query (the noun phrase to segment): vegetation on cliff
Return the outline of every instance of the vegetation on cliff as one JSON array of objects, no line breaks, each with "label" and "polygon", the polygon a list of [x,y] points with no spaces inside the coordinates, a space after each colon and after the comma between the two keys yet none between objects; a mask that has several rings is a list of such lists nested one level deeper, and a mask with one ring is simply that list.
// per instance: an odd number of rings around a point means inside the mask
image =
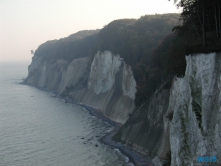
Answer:
[{"label": "vegetation on cliff", "polygon": [[177,33],[178,35],[186,38],[188,44],[185,45],[185,50],[186,54],[199,53],[204,53],[217,52],[221,51],[221,40],[220,36],[221,32],[221,2],[218,0],[211,0],[213,1],[205,0],[174,0],[174,3],[175,1],[177,7],[181,7],[182,8],[182,12],[179,19],[182,23],[183,24],[173,27],[173,31]]},{"label": "vegetation on cliff", "polygon": [[71,35],[66,38],[62,38],[58,40],[54,40],[48,41],[39,46],[39,47],[36,51],[34,56],[40,56],[42,57],[42,61],[56,61],[60,59],[66,60],[70,62],[74,59],[82,57],[86,57],[97,52],[97,49],[96,44],[98,40],[98,36],[97,35],[99,31],[100,30],[88,30],[84,31],[81,31]]},{"label": "vegetation on cliff", "polygon": [[[143,16],[139,19],[126,19],[116,20],[110,23],[100,30],[81,31],[66,38],[49,41],[39,46],[35,53],[35,56],[41,56],[43,61],[48,61],[53,62],[62,59],[71,62],[73,59],[95,55],[97,51],[103,51],[108,50],[115,54],[119,54],[127,64],[131,65],[137,85],[137,93],[136,102],[137,106],[149,98],[160,84],[167,77],[162,75],[163,68],[156,62],[161,60],[160,63],[165,64],[162,60],[162,58],[158,59],[160,50],[164,48],[156,49],[169,41],[170,38],[162,39],[169,34],[174,26],[179,24],[178,17],[179,19],[179,14],[165,14],[161,15],[157,14],[155,15],[149,15]],[[172,34],[168,36],[177,36]],[[154,53],[157,49],[158,53]],[[166,55],[163,57],[167,59]]]},{"label": "vegetation on cliff", "polygon": [[[171,155],[169,142],[169,138],[165,135],[170,132],[166,129],[168,126],[166,120],[170,121],[173,119],[174,109],[168,109],[170,112],[165,113],[162,106],[154,109],[152,105],[157,106],[161,104],[166,107],[165,110],[169,107],[164,105],[169,102],[162,104],[163,100],[161,99],[156,103],[153,102],[167,91],[161,89],[166,89],[170,87],[171,81],[174,75],[180,77],[184,76],[186,65],[185,56],[189,54],[198,53],[206,53],[210,52],[221,51],[221,42],[220,38],[221,28],[221,20],[220,1],[216,0],[212,1],[204,0],[181,0],[177,2],[177,6],[183,8],[180,18],[181,24],[172,28],[172,33],[168,33],[158,44],[151,55],[151,60],[150,65],[143,66],[144,70],[143,70],[146,75],[146,80],[143,79],[137,82],[138,86],[137,85],[138,90],[136,99],[136,103],[138,107],[123,126],[114,137],[115,140],[125,143],[139,149],[140,147],[150,155],[156,156],[157,155],[164,160],[164,165],[170,165]],[[201,127],[199,111],[199,105],[193,103],[194,110],[196,114],[199,127]],[[168,155],[162,154],[153,149],[164,143],[169,146],[169,148],[161,147],[160,151],[168,152]],[[149,124],[151,121],[155,121],[152,126]],[[159,118],[163,118],[161,122],[157,121]],[[157,134],[156,139],[152,140],[151,139]],[[151,142],[154,146],[147,145]],[[169,86],[164,86],[167,82]],[[154,129],[151,132],[147,132],[152,129]],[[162,139],[155,142],[153,142],[158,139]],[[141,76],[138,78],[145,78]],[[156,93],[161,91],[163,93]],[[154,104],[150,105],[152,101]],[[163,111],[165,114],[161,115]],[[162,98],[166,100],[166,97]],[[156,117],[154,113],[158,115]],[[181,126],[186,127],[182,124]],[[159,88],[158,91],[155,90]]]},{"label": "vegetation on cliff", "polygon": [[163,83],[174,75],[178,76],[183,76],[185,71],[186,64],[185,59],[185,55],[196,53],[207,53],[216,51],[217,52],[221,51],[221,40],[220,36],[221,30],[221,2],[217,0],[210,1],[208,0],[174,0],[177,6],[182,8],[182,12],[179,19],[181,24],[173,27],[172,30],[173,33],[170,33],[164,38],[159,42],[151,57],[150,66],[145,66],[145,72],[148,77],[147,81],[138,81],[138,89],[136,101],[136,104],[139,105],[150,98],[154,91]]},{"label": "vegetation on cliff", "polygon": [[[185,71],[185,55],[191,53],[204,52],[219,51],[221,47],[221,41],[219,37],[221,30],[221,19],[220,2],[217,0],[212,1],[204,0],[183,0],[175,1],[178,7],[182,7],[183,10],[181,14],[159,14],[142,16],[140,19],[123,19],[113,21],[100,30],[81,31],[66,38],[49,41],[41,45],[35,52],[35,56],[43,56],[42,61],[56,61],[60,59],[63,59],[69,62],[76,58],[91,56],[95,55],[97,51],[103,51],[108,50],[115,54],[119,54],[127,64],[131,65],[137,85],[137,92],[135,102],[137,107],[139,106],[151,97],[156,89],[174,75],[183,76]],[[202,44],[207,45],[205,48]]]}]

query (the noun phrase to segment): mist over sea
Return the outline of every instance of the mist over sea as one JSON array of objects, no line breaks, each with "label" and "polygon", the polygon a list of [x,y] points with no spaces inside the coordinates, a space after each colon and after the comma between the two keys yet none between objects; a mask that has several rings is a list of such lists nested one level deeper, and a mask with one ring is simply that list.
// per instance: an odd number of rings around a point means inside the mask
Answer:
[{"label": "mist over sea", "polygon": [[54,97],[53,93],[42,91],[34,87],[20,84],[27,75],[28,73],[28,63],[18,62],[20,63],[4,63],[0,62],[0,165],[3,166],[113,166],[128,165],[127,160],[117,149],[113,149],[103,144],[99,143],[99,140],[107,131],[112,129],[112,126],[92,116],[82,107],[67,103],[62,99]]}]

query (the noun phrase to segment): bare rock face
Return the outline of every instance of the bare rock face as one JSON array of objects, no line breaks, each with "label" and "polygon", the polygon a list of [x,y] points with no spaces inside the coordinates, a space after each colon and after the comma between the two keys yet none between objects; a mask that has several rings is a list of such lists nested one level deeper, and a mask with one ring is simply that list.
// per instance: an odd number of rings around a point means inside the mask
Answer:
[{"label": "bare rock face", "polygon": [[133,148],[143,152],[154,158],[154,162],[161,166],[164,162],[170,163],[170,157],[172,166],[199,166],[204,164],[197,161],[200,156],[216,156],[217,160],[217,165],[221,164],[219,159],[221,158],[221,57],[220,53],[202,54],[191,55],[186,57],[187,65],[184,78],[174,78],[171,88],[167,89],[162,85],[148,101],[134,111],[135,105],[134,103],[136,90],[136,83],[134,79],[131,67],[124,62],[119,55],[114,55],[108,51],[104,52],[99,52],[92,57],[88,57],[75,59],[70,63],[61,59],[55,62],[51,61],[43,61],[41,57],[33,57],[32,63],[29,67],[29,74],[25,81],[28,84],[48,89],[57,92],[62,96],[71,98],[73,101],[86,104],[101,110],[103,114],[112,120],[124,124],[114,137],[118,141],[124,142]]},{"label": "bare rock face", "polygon": [[207,163],[198,162],[198,157],[216,157],[217,161],[215,164],[211,159],[211,164],[217,165],[221,164],[219,158],[221,158],[221,57],[220,53],[213,53],[209,54],[199,54],[187,56],[186,57],[187,66],[184,78],[174,78],[171,89],[157,90],[151,98],[137,110],[133,114],[114,137],[118,141],[123,142],[138,150],[148,154],[158,166],[166,162],[168,165],[171,161],[171,166],[199,166],[209,164]]},{"label": "bare rock face", "polygon": [[[133,110],[135,106],[134,103],[136,88],[136,84],[130,67],[124,63],[122,59],[118,56],[113,56],[110,52],[106,51],[107,52],[96,54],[93,61],[91,65],[90,73],[86,88],[85,93],[80,100],[80,102],[86,103],[94,107],[102,110],[106,116],[113,120],[121,123],[125,122],[129,115]],[[127,89],[124,87],[128,87]]]},{"label": "bare rock face", "polygon": [[61,76],[62,74],[61,82],[58,89],[59,93],[63,93],[67,87],[75,86],[76,84],[79,80],[87,71],[86,71],[88,63],[88,58],[78,58],[80,59],[75,59],[69,64],[65,70],[63,70]]},{"label": "bare rock face", "polygon": [[107,52],[101,53],[97,53],[91,65],[91,70],[88,82],[88,89],[92,90],[95,94],[98,94],[108,92],[114,86],[115,80],[115,76],[120,69],[121,65],[122,65],[122,61],[120,61],[120,57],[118,56],[114,56],[109,52],[105,51]]},{"label": "bare rock face", "polygon": [[167,118],[168,114],[167,110],[169,102],[169,98],[170,90],[168,89],[163,89],[157,93],[151,98],[149,102],[147,102],[134,112],[131,116],[123,126],[114,137],[116,141],[119,141],[125,143],[130,146],[134,149],[142,152],[153,158],[157,156],[160,158],[158,162],[154,163],[162,164],[161,160],[166,160],[170,154],[170,141],[169,143],[170,134],[169,130],[170,124],[170,120]]},{"label": "bare rock face", "polygon": [[[201,163],[198,161],[198,157],[203,156],[216,156],[217,159],[221,158],[221,78],[221,63],[220,54],[212,53],[210,54],[200,54],[188,56],[186,57],[187,65],[186,72],[184,78],[175,78],[171,91],[170,100],[168,109],[174,111],[174,115],[170,129],[170,139],[172,159],[171,164],[174,166],[197,166],[209,163]],[[212,163],[217,165],[221,164],[218,159],[218,163]]]},{"label": "bare rock face", "polygon": [[87,75],[87,81],[84,82],[84,87],[73,89],[69,94],[74,101],[84,103],[91,106],[101,110],[107,117],[117,122],[124,123],[128,119],[129,115],[133,110],[135,106],[134,102],[136,90],[136,83],[133,76],[130,66],[126,65],[123,60],[117,55],[112,55],[110,51],[106,51],[102,53],[98,52],[91,63],[89,71],[86,75]]},{"label": "bare rock face", "polygon": [[108,51],[103,52],[98,52],[92,59],[89,57],[75,59],[70,63],[61,59],[55,62],[43,61],[41,57],[33,57],[32,63],[29,67],[29,72],[28,76],[25,81],[27,83],[36,86],[44,88],[55,91],[64,96],[69,97],[74,101],[86,104],[101,110],[107,117],[115,121],[120,123],[124,123],[128,119],[129,115],[133,110],[135,106],[134,102],[136,90],[136,83],[134,79],[132,71],[130,66],[125,63],[122,58],[118,55],[114,55]]}]

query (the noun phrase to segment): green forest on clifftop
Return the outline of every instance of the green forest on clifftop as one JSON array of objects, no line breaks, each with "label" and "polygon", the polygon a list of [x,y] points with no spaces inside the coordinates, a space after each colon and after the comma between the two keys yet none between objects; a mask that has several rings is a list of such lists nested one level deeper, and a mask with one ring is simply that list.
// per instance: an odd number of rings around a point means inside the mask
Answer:
[{"label": "green forest on clifftop", "polygon": [[52,62],[63,59],[69,62],[76,58],[88,57],[89,56],[93,57],[98,51],[104,51],[108,50],[115,54],[119,54],[127,64],[131,65],[137,85],[137,90],[135,102],[137,107],[149,99],[160,85],[170,80],[166,88],[170,87],[171,78],[175,75],[179,77],[184,75],[186,65],[185,60],[185,55],[192,53],[200,53],[205,52],[220,51],[221,45],[220,35],[221,29],[221,6],[220,1],[216,0],[212,1],[206,0],[201,0],[197,1],[193,0],[182,0],[180,1],[174,1],[178,7],[182,7],[182,14],[163,14],[147,15],[143,16],[138,19],[122,19],[113,21],[99,30],[93,30],[81,31],[62,39],[49,41],[39,46],[34,55],[35,56],[41,56],[43,61],[48,61]]},{"label": "green forest on clifftop", "polygon": [[[55,62],[60,59],[64,59],[70,63],[73,59],[91,56],[93,56],[99,51],[109,50],[114,54],[119,54],[127,64],[131,65],[137,85],[136,104],[138,106],[150,97],[158,86],[172,74],[171,68],[167,65],[171,65],[167,59],[172,57],[166,57],[170,54],[167,49],[170,47],[170,52],[174,52],[173,49],[178,49],[174,56],[178,56],[180,52],[176,45],[178,42],[182,47],[182,40],[178,39],[177,34],[170,32],[174,26],[179,25],[179,14],[156,14],[154,15],[147,15],[143,16],[139,19],[122,19],[113,21],[100,30],[93,30],[81,31],[64,38],[57,40],[48,41],[39,46],[34,55],[35,56],[41,56],[43,61]],[[162,55],[162,51],[168,52],[167,53]]]}]

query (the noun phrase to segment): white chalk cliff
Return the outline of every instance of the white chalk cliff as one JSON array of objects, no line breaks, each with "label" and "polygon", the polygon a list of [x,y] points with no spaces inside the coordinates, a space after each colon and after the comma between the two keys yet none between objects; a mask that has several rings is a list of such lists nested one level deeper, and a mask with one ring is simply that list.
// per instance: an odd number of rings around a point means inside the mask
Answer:
[{"label": "white chalk cliff", "polygon": [[186,165],[191,166],[204,165],[198,162],[198,156],[216,156],[218,163],[213,164],[221,164],[220,160],[221,158],[221,58],[219,53],[212,53],[210,54],[203,54],[191,55],[186,57],[187,65],[184,78],[175,78],[171,90],[169,105],[168,109],[174,112],[173,118],[170,129],[170,139],[172,160],[170,165],[177,166],[182,166]]},{"label": "white chalk cliff", "polygon": [[61,59],[57,61],[52,63],[47,61],[42,61],[41,57],[36,57],[34,56],[31,64],[29,67],[29,74],[25,81],[27,83],[35,86],[45,88],[57,92],[63,96],[70,97],[73,101],[86,104],[101,110],[105,116],[117,122],[124,123],[128,119],[129,115],[133,110],[135,106],[134,102],[136,90],[136,85],[130,65],[125,64],[124,60],[118,55],[114,55],[108,51],[103,52],[98,52],[93,58],[89,57],[75,59],[70,63]]},{"label": "white chalk cliff", "polygon": [[[171,151],[171,166],[199,166],[204,164],[198,162],[198,157],[203,156],[216,156],[218,160],[217,165],[220,164],[221,154],[221,57],[220,53],[202,54],[197,54],[186,56],[187,67],[184,78],[174,78],[170,89],[166,88],[162,84],[162,88],[157,90],[150,100],[149,100],[134,112],[135,104],[134,104],[136,89],[136,83],[130,66],[126,64],[122,58],[118,55],[114,55],[108,51],[100,52],[93,56],[75,59],[70,62],[65,61],[61,59],[55,62],[51,61],[43,61],[41,57],[33,57],[32,63],[29,67],[29,74],[25,81],[28,84],[48,89],[59,93],[60,95],[71,98],[73,101],[87,104],[101,110],[105,116],[117,122],[124,124],[115,137],[118,140],[128,144],[135,149],[145,152],[150,156],[160,165],[161,161],[167,159]],[[171,119],[168,117],[173,113]]]},{"label": "white chalk cliff", "polygon": [[220,53],[212,53],[210,54],[197,54],[186,56],[186,61],[187,63],[185,75],[183,78],[174,77],[171,89],[157,90],[151,99],[138,109],[136,111],[119,131],[116,136],[116,140],[124,142],[135,149],[143,151],[153,158],[155,163],[161,166],[163,162],[169,160],[171,153],[171,166],[195,166],[208,165],[208,163],[202,163],[198,161],[198,157],[207,156],[216,156],[218,163],[210,163],[216,165],[221,164],[219,159],[221,158],[221,57]]}]

